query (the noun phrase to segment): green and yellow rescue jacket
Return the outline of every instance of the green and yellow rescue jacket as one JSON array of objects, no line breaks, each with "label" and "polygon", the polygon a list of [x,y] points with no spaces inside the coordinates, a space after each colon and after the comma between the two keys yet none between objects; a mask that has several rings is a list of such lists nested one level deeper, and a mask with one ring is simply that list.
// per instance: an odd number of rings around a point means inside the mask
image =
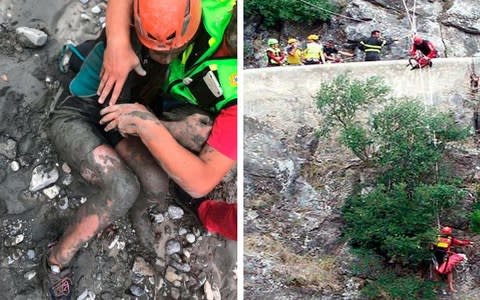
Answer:
[{"label": "green and yellow rescue jacket", "polygon": [[235,0],[217,1],[219,0],[209,0],[207,1],[202,1],[202,25],[196,38],[192,44],[187,47],[180,57],[176,59],[170,64],[168,77],[164,87],[164,92],[179,100],[185,100],[212,112],[218,112],[228,104],[232,104],[237,98],[237,57],[221,58],[211,58],[219,48],[224,37],[224,33],[232,17],[232,10],[236,2]]}]

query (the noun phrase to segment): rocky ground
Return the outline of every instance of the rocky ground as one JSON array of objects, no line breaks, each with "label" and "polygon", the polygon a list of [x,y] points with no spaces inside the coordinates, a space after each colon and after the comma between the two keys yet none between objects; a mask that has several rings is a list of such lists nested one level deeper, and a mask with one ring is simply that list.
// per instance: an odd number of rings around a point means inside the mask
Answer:
[{"label": "rocky ground", "polygon": [[[339,0],[330,0],[339,7],[339,14],[343,16],[333,16],[328,24],[303,24],[284,23],[279,31],[266,28],[261,24],[257,22],[258,18],[246,19],[244,32],[245,38],[245,68],[260,68],[266,65],[264,60],[267,39],[272,37],[278,39],[282,46],[286,46],[286,40],[291,37],[297,38],[302,44],[301,49],[305,47],[306,37],[313,33],[320,35],[321,42],[331,39],[335,40],[338,48],[355,53],[356,57],[352,61],[362,61],[364,53],[357,48],[360,41],[369,37],[371,31],[375,29],[380,30],[387,42],[382,52],[382,60],[408,58],[408,50],[411,44],[409,37],[412,33],[412,28],[409,24],[407,14],[402,1],[386,0],[355,0],[351,1]],[[414,13],[413,3],[416,2],[415,12],[417,33],[435,44],[440,57],[462,57],[471,56],[480,52],[480,8],[476,0],[451,0],[447,1],[423,0],[406,0],[410,16]]]},{"label": "rocky ground", "polygon": [[[352,255],[347,241],[342,238],[342,220],[340,211],[345,199],[352,193],[353,185],[357,182],[370,182],[369,171],[345,148],[339,144],[334,137],[328,140],[319,140],[315,134],[315,129],[307,125],[299,125],[297,130],[280,129],[282,125],[265,122],[246,116],[245,121],[245,163],[245,211],[244,282],[246,299],[363,299],[359,290],[368,282],[368,274],[357,274],[352,269],[358,259]],[[451,149],[449,159],[458,177],[463,178],[469,194],[458,211],[468,211],[476,200],[475,191],[480,174],[480,161],[477,141],[473,139],[464,145],[458,145]],[[466,251],[470,261],[460,272],[456,272],[458,294],[449,294],[438,290],[438,299],[477,299],[480,294],[480,250],[476,247]],[[441,217],[446,222],[460,229],[468,230],[468,213],[451,213]],[[480,237],[459,229],[458,234],[470,238],[478,245]],[[416,276],[429,277],[427,269]]]},{"label": "rocky ground", "polygon": [[[21,1],[8,0],[0,2],[0,243],[0,287],[3,299],[43,299],[39,264],[48,244],[55,241],[75,214],[76,209],[90,199],[97,191],[82,180],[80,176],[59,158],[46,136],[45,124],[53,104],[65,95],[65,85],[70,77],[57,71],[57,57],[61,46],[68,40],[78,43],[93,38],[100,32],[104,22],[106,1],[71,0]],[[141,247],[128,217],[118,220],[79,251],[72,264],[76,289],[74,299],[236,299],[236,244],[214,235],[208,234],[194,218],[175,205],[170,195],[167,204],[151,210],[152,230],[156,233],[155,258]],[[233,173],[213,195],[231,201],[236,199],[236,177]]]}]

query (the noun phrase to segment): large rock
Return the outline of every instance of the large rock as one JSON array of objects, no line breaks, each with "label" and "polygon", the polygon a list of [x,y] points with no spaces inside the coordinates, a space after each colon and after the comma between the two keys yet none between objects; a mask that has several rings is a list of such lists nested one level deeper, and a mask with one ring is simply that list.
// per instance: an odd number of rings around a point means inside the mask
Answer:
[{"label": "large rock", "polygon": [[244,140],[244,151],[249,154],[244,157],[245,183],[245,197],[247,198],[264,193],[275,195],[279,195],[288,196],[290,188],[298,175],[298,164],[290,156],[286,145],[279,140],[277,135],[269,129],[267,125],[252,118],[244,118],[245,135]]},{"label": "large rock", "polygon": [[467,33],[476,34],[480,34],[480,8],[479,4],[477,0],[455,0],[451,8],[446,12],[444,18],[440,21],[446,25],[455,27]]},{"label": "large rock", "polygon": [[48,37],[48,35],[44,32],[40,30],[34,28],[24,27],[20,27],[16,28],[16,30],[17,35],[18,39],[23,46],[32,48],[36,48],[44,46],[46,44]]}]

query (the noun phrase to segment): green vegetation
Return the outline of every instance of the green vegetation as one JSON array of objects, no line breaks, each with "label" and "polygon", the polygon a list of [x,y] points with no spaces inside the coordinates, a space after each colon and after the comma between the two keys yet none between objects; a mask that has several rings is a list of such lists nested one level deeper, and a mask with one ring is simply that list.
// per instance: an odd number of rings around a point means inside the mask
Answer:
[{"label": "green vegetation", "polygon": [[364,289],[362,289],[362,294],[369,299],[387,299],[410,300],[422,299],[425,300],[432,300],[437,298],[434,289],[438,283],[423,280],[423,279],[413,276],[399,276],[391,272],[386,271],[386,273],[384,273],[373,281],[366,285]]},{"label": "green vegetation", "polygon": [[[343,215],[345,222],[344,235],[349,238],[352,246],[360,251],[355,253],[361,261],[365,259],[367,251],[391,263],[406,267],[413,271],[431,256],[429,246],[434,240],[436,235],[436,219],[441,212],[452,207],[465,197],[465,191],[458,187],[459,183],[442,166],[442,159],[445,155],[446,146],[449,142],[462,140],[469,136],[469,130],[456,124],[452,114],[437,112],[412,99],[388,99],[388,89],[380,78],[371,78],[364,81],[353,80],[342,74],[327,84],[323,84],[317,96],[317,106],[325,117],[319,133],[326,135],[334,128],[338,128],[340,142],[346,146],[374,172],[376,181],[367,189],[359,184],[353,195],[347,199],[343,209]],[[374,298],[382,295],[392,299],[429,299],[433,297],[432,285],[413,276],[399,276],[387,270],[372,279],[363,292],[368,298]],[[359,109],[365,109],[377,102],[384,102],[384,109],[359,118]],[[480,230],[480,212],[476,217],[472,216],[472,226],[475,218]],[[384,265],[378,258],[379,265]]]},{"label": "green vegetation", "polygon": [[364,297],[370,299],[427,299],[436,299],[436,296],[433,292],[434,287],[443,283],[437,283],[423,280],[415,276],[409,275],[399,275],[384,267],[384,259],[373,251],[355,247],[352,251],[356,258],[352,263],[351,267],[352,275],[358,277],[367,278],[368,282],[361,292]]},{"label": "green vegetation", "polygon": [[[316,99],[317,106],[324,117],[323,124],[320,130],[321,135],[327,136],[332,128],[340,126],[344,129],[350,129],[352,135],[363,134],[359,132],[354,132],[356,128],[352,128],[355,124],[355,118],[358,111],[374,103],[387,101],[387,95],[391,90],[383,81],[380,77],[369,77],[366,81],[362,81],[350,78],[347,74],[343,74],[334,78],[331,82],[322,84],[321,89],[317,94]],[[365,144],[369,144],[367,140]]]},{"label": "green vegetation", "polygon": [[390,189],[382,185],[376,186],[371,193],[355,195],[348,199],[343,209],[343,213],[346,224],[344,233],[350,238],[352,246],[369,249],[382,256],[398,264],[413,267],[420,265],[424,260],[430,257],[429,244],[434,241],[435,233],[434,226],[436,218],[436,212],[440,209],[450,207],[465,195],[462,191],[451,185],[442,184],[417,186],[410,192],[405,184],[394,184]]},{"label": "green vegetation", "polygon": [[307,0],[311,5],[298,1],[276,0],[245,0],[244,5],[244,11],[245,17],[255,16],[259,15],[263,17],[264,24],[268,27],[278,26],[281,22],[286,21],[298,22],[310,24],[314,23],[316,21],[325,21],[330,19],[331,14],[326,11],[322,10],[317,7],[331,11],[336,11],[336,7],[327,0]]},{"label": "green vegetation", "polygon": [[473,211],[470,218],[471,226],[471,230],[476,233],[480,233],[480,203],[476,203],[473,208]]}]

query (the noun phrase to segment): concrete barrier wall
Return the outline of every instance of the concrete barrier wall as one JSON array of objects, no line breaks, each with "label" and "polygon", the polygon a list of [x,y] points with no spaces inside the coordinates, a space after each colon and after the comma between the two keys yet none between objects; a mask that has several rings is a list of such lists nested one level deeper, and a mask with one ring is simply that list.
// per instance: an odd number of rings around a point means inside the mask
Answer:
[{"label": "concrete barrier wall", "polygon": [[392,89],[392,96],[405,96],[416,97],[427,105],[454,110],[456,117],[462,122],[470,122],[472,114],[470,109],[464,106],[463,101],[470,89],[469,80],[472,58],[442,58],[433,60],[433,68],[410,71],[407,60],[368,62],[361,62],[312,66],[289,66],[244,70],[243,77],[244,112],[246,116],[262,119],[280,129],[289,130],[297,128],[303,124],[308,123],[314,126],[318,123],[319,117],[315,106],[314,97],[319,91],[321,83],[328,81],[340,74],[347,72],[354,78],[363,79],[373,76],[381,76]]}]

